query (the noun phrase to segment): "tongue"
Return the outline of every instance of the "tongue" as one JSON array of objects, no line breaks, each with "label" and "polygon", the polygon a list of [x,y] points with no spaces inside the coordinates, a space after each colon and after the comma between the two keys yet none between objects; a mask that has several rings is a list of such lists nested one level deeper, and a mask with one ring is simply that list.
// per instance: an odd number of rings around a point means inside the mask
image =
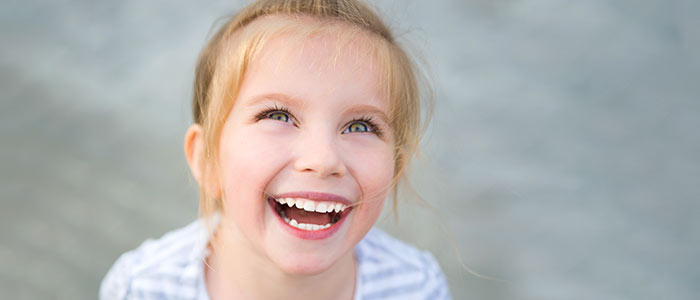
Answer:
[{"label": "tongue", "polygon": [[311,212],[296,208],[293,207],[289,208],[289,207],[285,209],[285,214],[287,218],[296,220],[299,223],[313,224],[322,225],[329,224],[331,221],[329,214],[323,213]]}]

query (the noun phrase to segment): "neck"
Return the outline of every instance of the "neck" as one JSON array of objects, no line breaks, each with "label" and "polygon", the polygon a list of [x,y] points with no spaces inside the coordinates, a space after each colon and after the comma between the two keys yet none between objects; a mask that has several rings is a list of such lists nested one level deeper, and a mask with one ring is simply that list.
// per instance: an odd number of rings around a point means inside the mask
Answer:
[{"label": "neck", "polygon": [[318,274],[310,275],[289,274],[280,269],[277,265],[253,249],[246,238],[241,235],[231,226],[227,226],[222,223],[212,237],[209,245],[211,253],[207,258],[205,268],[205,277],[208,293],[211,299],[352,299],[354,293],[356,266],[353,250],[342,257],[328,269]]}]

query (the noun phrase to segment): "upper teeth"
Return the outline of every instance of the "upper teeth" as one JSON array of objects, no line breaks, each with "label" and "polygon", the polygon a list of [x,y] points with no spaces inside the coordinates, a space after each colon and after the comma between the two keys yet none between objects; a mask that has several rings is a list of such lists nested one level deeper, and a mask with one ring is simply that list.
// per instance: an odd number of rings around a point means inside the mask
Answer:
[{"label": "upper teeth", "polygon": [[344,211],[348,206],[344,204],[324,201],[323,202],[319,202],[307,199],[299,198],[279,198],[274,199],[281,204],[286,204],[290,207],[295,206],[300,209],[307,211],[313,211],[321,213],[334,212],[332,211],[339,212]]}]

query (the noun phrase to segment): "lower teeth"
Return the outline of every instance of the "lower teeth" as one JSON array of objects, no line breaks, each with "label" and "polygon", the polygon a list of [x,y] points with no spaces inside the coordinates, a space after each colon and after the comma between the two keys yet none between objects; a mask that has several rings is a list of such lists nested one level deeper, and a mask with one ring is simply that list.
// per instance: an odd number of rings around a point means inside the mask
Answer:
[{"label": "lower teeth", "polygon": [[283,218],[285,222],[293,227],[304,230],[310,231],[314,231],[321,230],[327,228],[331,226],[331,224],[320,225],[314,224],[298,223],[296,220],[287,218],[288,217],[283,217]]},{"label": "lower teeth", "polygon": [[324,229],[328,228],[338,221],[341,218],[337,214],[332,217],[331,223],[323,225],[313,224],[299,223],[295,219],[291,219],[286,216],[284,210],[278,211],[278,212],[282,218],[285,222],[293,227],[304,230],[311,231],[315,231]]}]

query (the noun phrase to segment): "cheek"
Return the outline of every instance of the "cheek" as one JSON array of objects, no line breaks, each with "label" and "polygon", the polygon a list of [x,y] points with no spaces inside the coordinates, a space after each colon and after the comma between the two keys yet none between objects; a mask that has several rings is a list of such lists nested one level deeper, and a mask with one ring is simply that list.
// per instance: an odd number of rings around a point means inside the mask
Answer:
[{"label": "cheek", "polygon": [[353,175],[358,183],[362,191],[362,200],[363,204],[358,206],[353,218],[353,223],[356,224],[355,228],[361,229],[359,239],[375,224],[380,215],[390,188],[394,168],[393,155],[389,149],[379,151],[363,151],[362,155],[352,156],[354,169]]},{"label": "cheek", "polygon": [[260,200],[263,192],[271,179],[284,164],[286,152],[274,143],[268,136],[248,130],[239,129],[223,130],[220,148],[220,171],[222,175],[222,185],[225,197],[224,205],[248,206],[252,210],[263,208]]},{"label": "cheek", "polygon": [[352,156],[350,164],[353,171],[353,175],[359,184],[362,190],[363,200],[375,204],[381,208],[383,201],[386,197],[389,191],[394,170],[393,154],[391,148],[385,145],[380,146],[358,152]]}]

